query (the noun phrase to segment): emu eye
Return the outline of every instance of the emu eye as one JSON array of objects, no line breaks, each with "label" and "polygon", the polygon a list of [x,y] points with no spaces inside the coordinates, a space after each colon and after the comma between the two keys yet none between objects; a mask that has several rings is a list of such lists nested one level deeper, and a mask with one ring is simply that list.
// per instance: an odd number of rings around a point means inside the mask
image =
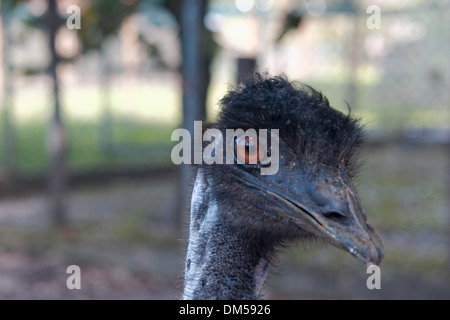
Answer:
[{"label": "emu eye", "polygon": [[258,153],[258,148],[263,148],[262,144],[259,144],[257,139],[258,138],[246,135],[242,135],[235,138],[235,154],[239,160],[246,164],[257,164],[260,160],[259,154],[265,151],[260,149]]}]

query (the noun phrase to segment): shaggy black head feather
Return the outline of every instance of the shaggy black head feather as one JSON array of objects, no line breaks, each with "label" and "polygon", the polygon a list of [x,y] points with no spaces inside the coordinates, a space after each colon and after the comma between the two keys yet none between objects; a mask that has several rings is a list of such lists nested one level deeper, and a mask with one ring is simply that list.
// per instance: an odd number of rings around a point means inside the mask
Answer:
[{"label": "shaggy black head feather", "polygon": [[354,176],[357,170],[358,149],[364,141],[365,135],[364,131],[358,120],[350,117],[337,110],[330,107],[328,99],[320,92],[307,85],[289,81],[283,76],[268,77],[267,75],[257,74],[243,83],[236,90],[230,90],[226,96],[221,100],[222,107],[218,121],[213,127],[220,129],[229,128],[280,129],[280,137],[289,149],[297,155],[300,162],[320,163],[336,168],[344,166],[349,176]]}]

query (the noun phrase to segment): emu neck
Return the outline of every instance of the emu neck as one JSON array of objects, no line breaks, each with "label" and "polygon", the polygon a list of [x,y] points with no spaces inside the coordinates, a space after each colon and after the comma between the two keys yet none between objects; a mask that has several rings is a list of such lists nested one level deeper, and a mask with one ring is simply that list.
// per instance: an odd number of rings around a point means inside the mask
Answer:
[{"label": "emu neck", "polygon": [[222,215],[227,214],[226,209],[219,206],[211,190],[212,185],[204,175],[201,169],[199,169],[193,191],[191,203],[191,209],[189,242],[186,259],[185,272],[185,281],[183,299],[255,299],[259,297],[259,293],[265,279],[268,266],[268,262],[263,258],[244,236],[224,223]]}]

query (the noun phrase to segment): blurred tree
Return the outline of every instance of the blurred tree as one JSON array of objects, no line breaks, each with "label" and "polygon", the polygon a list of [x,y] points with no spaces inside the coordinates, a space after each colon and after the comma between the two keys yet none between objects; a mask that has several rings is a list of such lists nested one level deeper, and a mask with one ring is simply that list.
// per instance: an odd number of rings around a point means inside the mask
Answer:
[{"label": "blurred tree", "polygon": [[288,11],[285,17],[284,18],[284,22],[280,32],[276,40],[276,42],[280,42],[281,40],[290,30],[299,28],[299,27],[303,20],[304,16],[304,12],[301,10],[291,10],[293,11]]},{"label": "blurred tree", "polygon": [[[66,220],[64,212],[64,195],[66,182],[65,155],[66,143],[64,126],[62,121],[57,71],[57,67],[59,60],[55,46],[56,34],[58,29],[62,23],[57,11],[57,5],[56,0],[48,0],[48,10],[47,15],[36,17],[26,14],[27,10],[22,10],[19,19],[34,28],[40,28],[46,25],[49,37],[49,50],[51,58],[48,68],[48,72],[53,81],[52,96],[53,94],[53,115],[48,129],[47,138],[47,150],[49,157],[49,206],[49,210],[55,224],[61,226],[65,224]],[[1,7],[3,28],[2,27],[3,45],[4,85],[3,110],[3,151],[4,159],[3,163],[7,172],[13,172],[16,160],[14,127],[10,116],[11,112],[13,95],[13,75],[9,51],[12,46],[12,43],[9,37],[9,20],[14,15],[16,9],[23,9],[23,5],[27,6],[25,0],[13,0],[11,1],[3,2]],[[32,70],[31,73],[35,73],[43,70]],[[28,70],[24,70],[25,75],[31,72]]]},{"label": "blurred tree", "polygon": [[346,95],[349,106],[358,106],[359,94],[360,90],[359,86],[359,82],[357,78],[357,74],[361,61],[361,57],[363,45],[362,32],[361,27],[365,26],[362,14],[361,5],[359,1],[353,0],[349,0],[346,4],[346,10],[352,15],[353,31],[349,38],[348,51],[348,81]]},{"label": "blurred tree", "polygon": [[135,12],[139,1],[121,1],[99,0],[94,0],[87,3],[88,7],[83,11],[82,22],[82,28],[77,31],[82,44],[82,53],[86,53],[93,50],[100,51],[104,42],[111,36],[116,35],[119,30],[124,19],[131,14]]},{"label": "blurred tree", "polygon": [[[213,37],[213,33],[205,27],[204,20],[208,6],[208,0],[149,0],[140,2],[141,6],[137,8],[145,14],[147,10],[157,9],[170,13],[178,26],[179,38],[181,42],[182,54],[182,62],[177,71],[183,75],[183,127],[193,132],[194,121],[199,120],[203,120],[207,118],[207,99],[209,86],[211,78],[211,71],[210,67],[213,59],[217,51],[218,46]],[[191,179],[191,174],[190,169],[185,166],[181,166],[180,170],[179,203],[177,211],[179,215],[177,220],[182,226],[183,215],[184,209],[187,205],[188,201],[186,190],[188,190]],[[148,52],[155,58],[162,60],[160,56],[161,51],[155,43],[147,43],[144,36],[139,39],[149,48]],[[158,20],[162,20],[160,16]]]},{"label": "blurred tree", "polygon": [[[198,47],[198,58],[199,68],[197,71],[197,78],[199,82],[198,87],[199,92],[198,103],[198,110],[200,119],[207,119],[207,98],[208,90],[211,78],[211,64],[217,52],[218,46],[217,42],[213,39],[213,33],[204,25],[204,18],[207,12],[209,0],[197,0],[195,3],[186,1],[192,5],[197,6],[198,13],[196,15],[197,19],[196,26],[198,34],[198,41],[196,44]],[[190,41],[188,37],[192,36],[185,33],[190,32],[192,25],[183,21],[183,10],[187,10],[191,12],[185,3],[185,0],[164,0],[162,1],[151,1],[154,2],[158,2],[165,8],[170,11],[178,23],[179,27],[183,53],[182,52],[183,60],[180,69],[181,73],[187,67],[186,58],[186,43],[182,43],[185,41]]]},{"label": "blurred tree", "polygon": [[65,128],[63,122],[61,112],[60,94],[59,81],[57,71],[59,60],[56,50],[56,34],[62,23],[57,11],[57,4],[56,0],[48,0],[47,24],[49,40],[49,49],[51,57],[49,68],[49,73],[52,79],[53,111],[52,118],[48,129],[47,138],[47,151],[50,158],[49,173],[49,181],[50,213],[53,218],[54,223],[58,226],[63,226],[67,224],[67,220],[64,205],[64,200],[66,188],[66,149],[67,145]]},{"label": "blurred tree", "polygon": [[[180,21],[181,25],[183,65],[182,69],[183,79],[183,128],[188,129],[192,138],[194,135],[194,121],[204,120],[206,114],[201,95],[204,93],[201,87],[204,83],[200,76],[202,67],[201,58],[201,39],[203,19],[202,18],[203,11],[202,6],[207,2],[194,0],[184,0],[182,3]],[[184,211],[188,206],[189,198],[187,190],[189,190],[189,185],[192,179],[192,174],[191,169],[186,165],[180,165],[180,184],[178,190],[178,195],[179,207],[177,211],[178,215],[178,227],[184,226]],[[192,152],[189,158],[193,159]]]},{"label": "blurred tree", "polygon": [[12,112],[14,95],[13,76],[12,67],[10,57],[11,42],[10,31],[10,20],[13,13],[13,10],[17,3],[17,1],[10,1],[5,3],[0,3],[1,18],[0,25],[2,39],[1,44],[3,71],[3,87],[2,110],[2,147],[2,163],[5,179],[5,183],[8,185],[12,183],[16,168],[16,141],[14,123],[11,117]]}]

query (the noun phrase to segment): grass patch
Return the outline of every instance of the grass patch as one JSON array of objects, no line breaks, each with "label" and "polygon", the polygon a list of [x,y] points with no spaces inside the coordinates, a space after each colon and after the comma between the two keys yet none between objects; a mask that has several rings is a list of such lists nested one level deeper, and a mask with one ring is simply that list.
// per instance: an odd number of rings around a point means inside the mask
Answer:
[{"label": "grass patch", "polygon": [[[66,132],[68,139],[67,162],[70,169],[88,169],[118,167],[135,166],[161,165],[170,163],[170,151],[174,143],[169,139],[174,127],[167,125],[134,123],[130,121],[113,124],[113,129],[109,135],[104,133],[98,123],[92,122],[71,121],[66,126]],[[16,172],[27,174],[41,173],[46,170],[48,161],[46,150],[46,138],[47,132],[45,122],[25,123],[16,128],[16,148],[17,152],[16,163]],[[2,157],[3,147],[3,141],[0,141],[0,157]]]}]

